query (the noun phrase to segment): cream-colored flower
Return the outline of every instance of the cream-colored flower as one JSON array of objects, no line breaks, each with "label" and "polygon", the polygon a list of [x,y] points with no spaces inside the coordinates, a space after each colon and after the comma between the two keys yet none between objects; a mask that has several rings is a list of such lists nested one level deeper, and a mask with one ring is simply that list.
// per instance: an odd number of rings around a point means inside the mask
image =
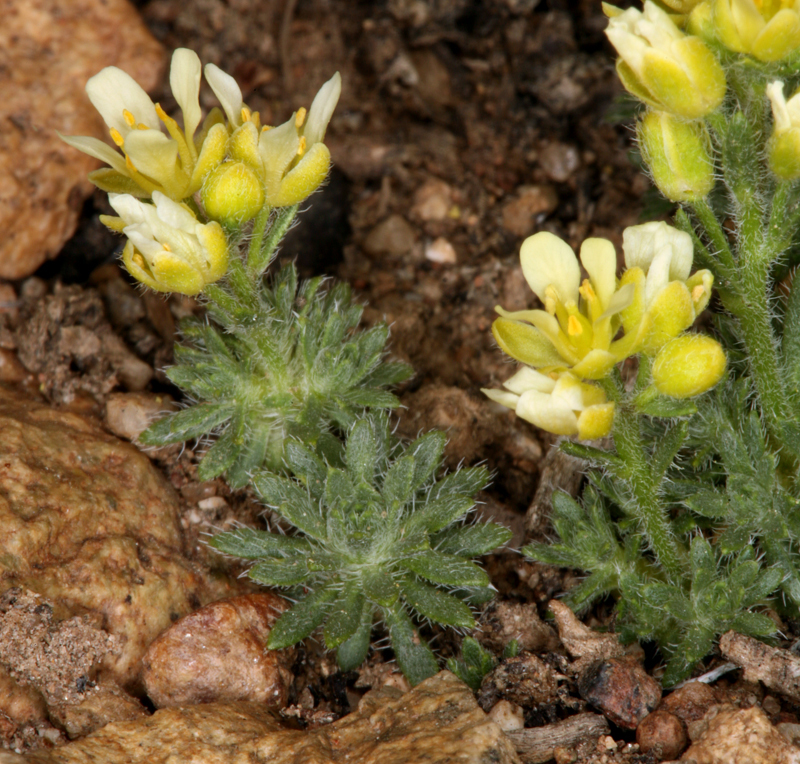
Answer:
[{"label": "cream-colored flower", "polygon": [[767,86],[766,93],[771,103],[773,116],[773,130],[768,146],[768,154],[770,167],[777,176],[785,180],[794,180],[800,177],[800,93],[796,93],[787,101],[784,95],[784,82],[776,81]]},{"label": "cream-colored flower", "polygon": [[700,38],[686,35],[673,23],[668,14],[651,1],[646,0],[643,12],[633,7],[623,11],[612,6],[605,5],[606,13],[611,16],[605,33],[620,55],[617,65],[618,76],[628,91],[652,107],[686,119],[699,119],[713,111],[722,103],[726,90],[726,79],[721,66],[712,52]]},{"label": "cream-colored flower", "polygon": [[124,233],[128,239],[123,255],[124,265],[134,278],[157,291],[196,295],[207,285],[218,280],[226,271],[228,259],[228,244],[223,230],[217,222],[201,224],[185,205],[177,203],[158,191],[153,191],[153,204],[141,202],[130,194],[110,194],[109,199],[119,218],[102,216],[102,221],[113,230]]},{"label": "cream-colored flower", "polygon": [[711,14],[715,36],[721,43],[734,52],[749,54],[763,62],[775,62],[785,59],[800,48],[800,0],[712,0]]},{"label": "cream-colored flower", "polygon": [[620,341],[623,347],[631,346],[633,352],[640,350],[652,354],[668,341],[688,328],[707,305],[711,295],[713,276],[708,270],[701,270],[690,276],[693,257],[693,244],[690,236],[662,222],[653,222],[629,227],[623,233],[623,250],[627,268],[620,280],[620,284],[633,285],[635,289],[633,300],[621,313],[625,336]]},{"label": "cream-colored flower", "polygon": [[[122,154],[96,138],[80,136],[61,136],[68,144],[110,165],[88,176],[100,188],[111,193],[126,193],[142,198],[150,197],[156,190],[177,201],[189,197],[199,189],[205,176],[224,159],[228,134],[224,127],[211,118],[195,138],[200,119],[199,90],[201,74],[199,58],[192,50],[178,49],[173,54],[170,75],[170,86],[183,115],[183,129],[150,99],[146,92],[125,72],[115,67],[107,67],[89,80],[86,86],[88,96],[107,124],[111,138]],[[163,123],[166,134],[161,129]]]},{"label": "cream-colored flower", "polygon": [[302,107],[285,123],[276,127],[260,127],[258,115],[241,106],[241,95],[232,80],[223,80],[216,74],[211,74],[207,66],[205,75],[213,85],[217,84],[215,91],[230,119],[238,107],[244,116],[233,132],[230,143],[231,158],[249,165],[263,181],[267,204],[276,207],[289,206],[299,203],[316,190],[326,177],[330,166],[330,151],[323,142],[326,129],[341,94],[341,78],[338,71],[317,93],[308,112]]},{"label": "cream-colored flower", "polygon": [[553,234],[542,232],[526,239],[522,246],[520,257],[523,274],[531,288],[544,304],[545,310],[507,312],[497,305],[496,310],[502,316],[493,323],[493,333],[501,348],[514,358],[530,366],[548,371],[569,369],[577,377],[595,379],[603,378],[615,364],[627,356],[617,353],[618,343],[614,339],[620,324],[620,314],[634,299],[634,286],[617,289],[616,270],[616,253],[610,241],[598,238],[586,239],[581,248],[581,262],[590,277],[582,282],[579,262],[570,246]]},{"label": "cream-colored flower", "polygon": [[607,401],[605,394],[599,387],[582,382],[569,372],[558,375],[545,375],[524,366],[504,384],[505,390],[482,389],[483,393],[492,400],[512,409],[521,418],[548,432],[560,435],[577,435],[580,439],[587,440],[604,437],[611,432],[614,415],[614,404]]}]

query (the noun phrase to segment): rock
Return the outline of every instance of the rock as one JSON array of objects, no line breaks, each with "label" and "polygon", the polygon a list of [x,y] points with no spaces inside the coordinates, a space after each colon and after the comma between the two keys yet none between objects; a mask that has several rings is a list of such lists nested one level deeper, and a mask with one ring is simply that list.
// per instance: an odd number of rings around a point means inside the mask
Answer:
[{"label": "rock", "polygon": [[769,688],[796,701],[800,701],[800,657],[788,650],[769,646],[756,639],[729,630],[720,639],[720,650],[724,657],[743,668],[743,677],[745,681],[754,682],[760,681]]},{"label": "rock", "polygon": [[113,393],[108,396],[106,403],[105,420],[109,430],[119,437],[132,441],[136,441],[140,434],[161,415],[176,408],[172,396],[143,393]]},{"label": "rock", "polygon": [[70,739],[82,738],[112,722],[125,721],[147,717],[149,713],[137,700],[122,690],[114,683],[104,683],[87,688],[85,699],[76,704],[62,703],[53,703],[48,706],[49,715],[53,722],[65,731]]},{"label": "rock", "polygon": [[375,257],[385,254],[393,256],[400,256],[411,251],[415,243],[415,235],[414,230],[408,222],[401,215],[392,214],[372,229],[365,239],[363,246],[368,255]]},{"label": "rock", "polygon": [[499,700],[491,709],[488,714],[489,718],[493,721],[505,732],[514,731],[524,729],[524,712],[523,708],[506,700]]},{"label": "rock", "polygon": [[578,150],[573,146],[557,142],[550,142],[541,152],[539,159],[540,164],[550,179],[556,182],[567,182],[580,166],[580,156]]},{"label": "rock", "polygon": [[686,747],[688,740],[684,726],[679,718],[673,714],[659,709],[645,717],[639,724],[636,731],[636,741],[642,753],[648,753],[652,751],[659,755],[661,759],[676,759]]},{"label": "rock", "polygon": [[517,197],[506,203],[502,209],[502,225],[504,229],[513,235],[520,238],[528,236],[535,231],[539,216],[544,216],[555,210],[558,204],[558,196],[556,191],[553,187],[549,186],[529,186],[521,188]]},{"label": "rock", "polygon": [[179,503],[174,491],[143,453],[110,435],[85,418],[32,401],[0,387],[0,529],[0,593],[17,586],[38,593],[53,603],[55,620],[88,614],[97,619],[99,627],[120,640],[119,652],[106,654],[100,662],[100,677],[115,680],[125,689],[136,690],[142,655],[153,639],[176,619],[206,603],[238,592],[236,583],[208,573],[183,556],[183,538],[178,517]]},{"label": "rock", "polygon": [[412,217],[425,221],[441,221],[447,218],[453,204],[453,189],[446,183],[438,179],[430,179],[415,191],[411,212]]},{"label": "rock", "polygon": [[484,710],[492,708],[500,698],[527,708],[554,702],[556,698],[557,682],[555,671],[534,654],[522,653],[514,657],[506,659],[484,678],[477,700]]},{"label": "rock", "polygon": [[134,7],[126,0],[7,0],[2,5],[3,22],[0,26],[0,46],[3,62],[0,77],[0,178],[0,228],[4,233],[0,245],[0,278],[20,279],[34,272],[47,258],[55,256],[74,231],[84,200],[94,188],[86,179],[87,173],[99,166],[97,161],[65,145],[56,134],[92,135],[108,140],[107,128],[83,92],[87,80],[105,66],[116,65],[132,75],[147,91],[159,83],[165,63],[164,51],[144,25]]},{"label": "rock", "polygon": [[[617,747],[614,740],[608,736],[609,729],[607,720],[601,715],[590,713],[581,713],[561,721],[540,727],[508,732],[507,734],[515,746],[520,757],[527,764],[544,764],[554,759],[559,764],[575,764],[579,761],[603,762],[609,762],[608,755],[601,759],[580,757],[575,753],[575,748],[582,748],[587,745],[604,753]],[[604,743],[608,739],[611,744],[609,749]]]},{"label": "rock", "polygon": [[738,709],[732,705],[715,706],[701,722],[696,722],[690,729],[690,734],[694,742],[684,753],[681,760],[692,761],[698,764],[800,764],[800,749],[790,744],[770,722],[761,708]]},{"label": "rock", "polygon": [[621,644],[617,635],[600,633],[594,631],[580,622],[568,606],[557,600],[551,600],[547,606],[554,614],[560,638],[570,656],[577,659],[571,668],[577,674],[581,674],[592,664],[620,656],[625,655],[625,648]]},{"label": "rock", "polygon": [[455,250],[451,243],[443,237],[439,237],[425,246],[425,258],[432,262],[451,265],[457,263],[457,255]]},{"label": "rock", "polygon": [[290,669],[295,650],[267,650],[266,643],[271,629],[280,614],[288,608],[288,603],[272,592],[243,595],[212,603],[182,618],[159,636],[149,647],[143,659],[143,680],[149,697],[157,708],[211,702],[240,700],[257,702],[279,708],[285,707],[293,677]]},{"label": "rock", "polygon": [[0,348],[0,382],[14,383],[23,381],[28,376],[28,372],[18,359],[16,352],[6,349]]},{"label": "rock", "polygon": [[[263,704],[242,702],[217,703],[159,710],[147,719],[113,723],[83,739],[53,750],[49,755],[49,764],[85,764],[90,761],[101,761],[105,764],[164,764],[181,761],[209,764],[250,764],[255,761],[283,764],[354,762],[361,764],[407,764],[412,761],[439,764],[457,761],[461,764],[521,764],[513,746],[497,725],[478,708],[469,688],[448,672],[441,672],[404,694],[392,687],[370,692],[360,701],[357,711],[340,720],[307,732],[285,729]],[[32,756],[22,760],[34,764]]]},{"label": "rock", "polygon": [[558,649],[559,641],[553,629],[539,618],[535,604],[529,603],[525,604],[502,600],[491,603],[481,616],[475,635],[484,646],[496,652],[501,652],[510,641],[517,640],[520,650],[531,652],[548,652]]},{"label": "rock", "polygon": [[714,692],[707,684],[697,681],[692,681],[669,694],[662,702],[658,709],[670,712],[680,719],[685,725],[702,719],[711,707],[717,703]]},{"label": "rock", "polygon": [[581,697],[600,710],[614,723],[626,729],[635,729],[642,720],[657,707],[661,698],[661,686],[635,661],[613,658],[606,661],[598,661],[587,668],[578,680],[578,689]]}]

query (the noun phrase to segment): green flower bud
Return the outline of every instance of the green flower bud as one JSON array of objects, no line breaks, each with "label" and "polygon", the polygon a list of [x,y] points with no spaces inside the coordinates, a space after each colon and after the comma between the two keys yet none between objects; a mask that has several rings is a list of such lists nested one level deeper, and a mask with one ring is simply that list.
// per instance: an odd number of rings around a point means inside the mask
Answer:
[{"label": "green flower bud", "polygon": [[229,226],[238,226],[252,219],[264,205],[265,197],[263,186],[255,172],[242,162],[226,162],[211,172],[205,181],[201,193],[201,198],[205,211],[209,217]]},{"label": "green flower bud", "polygon": [[660,350],[653,365],[652,375],[655,388],[664,395],[680,399],[691,398],[709,390],[719,382],[725,371],[727,359],[724,351],[719,343],[707,335],[685,334],[672,340]]},{"label": "green flower bud", "polygon": [[709,150],[709,137],[705,125],[700,122],[687,122],[664,112],[651,111],[638,123],[637,132],[643,156],[651,171],[657,187],[670,200],[676,202],[694,202],[705,197],[714,186],[713,166]]}]

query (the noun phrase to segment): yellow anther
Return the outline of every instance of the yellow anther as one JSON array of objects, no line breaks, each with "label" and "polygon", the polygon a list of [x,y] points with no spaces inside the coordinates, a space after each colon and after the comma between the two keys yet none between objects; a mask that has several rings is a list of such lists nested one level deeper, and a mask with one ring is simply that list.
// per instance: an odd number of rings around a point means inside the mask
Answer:
[{"label": "yellow anther", "polygon": [[162,121],[166,122],[169,118],[168,116],[159,103],[155,103],[155,110],[157,115]]},{"label": "yellow anther", "polygon": [[702,298],[705,293],[706,289],[703,285],[696,285],[693,289],[691,295],[694,302],[698,301]]},{"label": "yellow anther", "polygon": [[297,153],[298,156],[302,156],[306,149],[306,140],[304,136],[301,136],[299,140],[299,145]]},{"label": "yellow anther", "polygon": [[145,130],[150,129],[147,125],[143,123],[139,123],[137,126],[137,129],[141,130]]},{"label": "yellow anther", "polygon": [[557,302],[551,295],[546,295],[545,298],[544,304],[546,312],[553,316],[556,312]]},{"label": "yellow anther", "polygon": [[596,299],[596,294],[593,289],[589,280],[588,279],[584,279],[581,286],[579,288],[579,292],[586,302],[590,302]]},{"label": "yellow anther", "polygon": [[131,173],[135,173],[138,172],[132,161],[129,156],[126,155],[126,167]]},{"label": "yellow anther", "polygon": [[132,258],[133,262],[137,264],[140,268],[145,268],[146,264],[144,258],[140,253],[136,252]]},{"label": "yellow anther", "polygon": [[171,252],[171,248],[170,247],[167,243],[163,243],[163,249],[168,252]]},{"label": "yellow anther", "polygon": [[265,125],[264,125],[261,129],[262,132],[265,132],[273,128],[271,127],[273,126]]},{"label": "yellow anther", "polygon": [[123,117],[126,123],[129,127],[133,127],[136,123],[135,119],[131,112],[126,109],[123,109]]},{"label": "yellow anther", "polygon": [[581,323],[575,315],[571,315],[568,320],[568,334],[571,336],[580,336],[583,332],[583,328]]},{"label": "yellow anther", "polygon": [[307,111],[303,106],[297,112],[295,118],[295,125],[298,130],[302,126],[304,122],[306,117]]},{"label": "yellow anther", "polygon": [[252,114],[251,110],[247,106],[243,106],[241,110],[241,117],[243,122],[251,121]]},{"label": "yellow anther", "polygon": [[110,128],[110,135],[113,141],[118,147],[122,147],[124,143],[124,139],[120,132],[114,128]]}]

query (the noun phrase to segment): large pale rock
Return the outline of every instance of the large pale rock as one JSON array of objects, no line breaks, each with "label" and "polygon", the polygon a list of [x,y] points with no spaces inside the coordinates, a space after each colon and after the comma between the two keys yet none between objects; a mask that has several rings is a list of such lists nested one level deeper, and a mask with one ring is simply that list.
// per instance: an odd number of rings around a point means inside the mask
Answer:
[{"label": "large pale rock", "polygon": [[512,744],[496,724],[479,709],[469,688],[448,672],[441,672],[405,694],[393,687],[367,693],[356,712],[336,722],[308,732],[284,729],[262,704],[240,702],[162,709],[147,719],[110,724],[86,738],[53,750],[46,758],[20,760],[50,762],[54,764],[84,764],[95,761],[107,764],[159,764],[169,762],[194,762],[205,764],[329,764],[355,762],[362,764],[406,764],[410,762],[474,764],[521,764]]},{"label": "large pale rock", "polygon": [[174,491],[141,451],[107,434],[87,419],[34,402],[0,387],[0,569],[0,593],[15,586],[37,592],[53,603],[55,619],[92,613],[102,629],[117,637],[118,650],[103,657],[100,671],[130,690],[138,687],[142,656],[153,639],[180,617],[210,601],[238,593],[228,578],[213,576],[185,557],[178,515],[178,501]]},{"label": "large pale rock", "polygon": [[46,258],[55,256],[74,231],[83,201],[93,190],[85,175],[100,164],[61,142],[56,132],[107,138],[106,128],[83,91],[87,80],[105,66],[116,65],[132,75],[146,90],[155,88],[163,73],[166,55],[127,0],[0,0],[0,208],[0,278],[18,279],[33,273]]}]

